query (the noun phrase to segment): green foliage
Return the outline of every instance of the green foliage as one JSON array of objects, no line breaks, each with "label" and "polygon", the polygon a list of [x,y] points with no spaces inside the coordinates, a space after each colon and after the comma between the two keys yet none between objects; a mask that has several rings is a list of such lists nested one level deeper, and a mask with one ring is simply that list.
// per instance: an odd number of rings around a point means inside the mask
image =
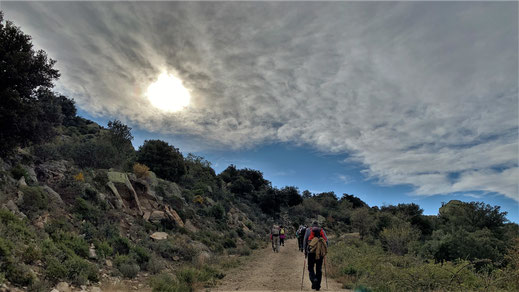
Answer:
[{"label": "green foliage", "polygon": [[118,255],[128,255],[131,249],[131,244],[129,240],[127,238],[118,236],[111,240],[111,245],[113,249],[113,252]]},{"label": "green foliage", "polygon": [[58,71],[53,68],[55,61],[47,58],[47,54],[42,50],[36,52],[31,42],[31,37],[25,34],[10,21],[4,21],[2,13],[0,16],[0,61],[4,70],[0,70],[0,80],[2,80],[2,86],[0,90],[0,129],[0,157],[11,153],[16,146],[27,146],[31,143],[39,143],[49,139],[55,135],[54,127],[60,125],[63,119],[62,103],[66,103],[70,100],[52,93],[53,81],[59,77]]},{"label": "green foliage", "polygon": [[20,207],[22,211],[26,213],[29,217],[34,218],[38,213],[38,211],[45,210],[48,208],[48,198],[46,193],[41,187],[35,186],[25,186],[20,189],[23,193],[23,202]]},{"label": "green foliage", "polygon": [[182,176],[186,173],[186,168],[183,157],[179,150],[170,145],[166,142],[159,140],[146,140],[143,145],[139,147],[137,158],[137,161],[149,167],[158,177],[176,182],[178,182]]},{"label": "green foliage", "polygon": [[331,273],[348,287],[356,287],[360,285],[371,288],[375,291],[464,291],[468,290],[472,291],[484,288],[482,279],[478,277],[472,264],[466,261],[449,262],[443,264],[428,263],[411,256],[399,256],[384,253],[381,246],[368,244],[355,239],[340,242],[330,247]]},{"label": "green foliage", "polygon": [[36,278],[36,276],[32,270],[26,265],[22,264],[10,264],[7,269],[6,278],[12,283],[16,285],[23,286],[27,286],[33,283]]},{"label": "green foliage", "polygon": [[178,280],[170,274],[166,273],[162,273],[152,278],[151,281],[152,291],[155,292],[191,292],[194,290],[189,287],[187,283]]},{"label": "green foliage", "polygon": [[34,146],[32,150],[32,153],[37,157],[43,161],[58,160],[62,158],[62,156],[60,152],[59,145],[58,145],[51,143],[48,143],[44,144],[39,144]]},{"label": "green foliage", "polygon": [[380,235],[382,246],[388,251],[398,255],[403,255],[408,252],[409,244],[414,241],[418,240],[419,236],[419,232],[411,227],[409,223],[402,223],[402,224],[388,228],[383,229]]},{"label": "green foliage", "polygon": [[221,220],[225,219],[225,211],[224,207],[220,204],[216,204],[208,208],[207,215],[213,217],[217,220]]},{"label": "green foliage", "polygon": [[97,239],[94,243],[96,249],[96,253],[99,258],[105,258],[113,255],[114,251],[113,249],[108,242],[104,241],[97,241]]},{"label": "green foliage", "polygon": [[73,210],[73,211],[81,220],[85,220],[92,223],[97,224],[99,219],[101,218],[101,210],[90,202],[80,197],[77,197],[76,200]]},{"label": "green foliage", "polygon": [[125,277],[128,278],[133,278],[137,275],[140,270],[140,268],[137,262],[133,257],[125,255],[117,255],[115,258],[114,263],[119,272]]},{"label": "green foliage", "polygon": [[29,177],[27,170],[20,165],[21,164],[17,164],[13,167],[12,167],[10,171],[14,179],[18,180],[22,177],[26,177],[25,178],[27,182]]}]

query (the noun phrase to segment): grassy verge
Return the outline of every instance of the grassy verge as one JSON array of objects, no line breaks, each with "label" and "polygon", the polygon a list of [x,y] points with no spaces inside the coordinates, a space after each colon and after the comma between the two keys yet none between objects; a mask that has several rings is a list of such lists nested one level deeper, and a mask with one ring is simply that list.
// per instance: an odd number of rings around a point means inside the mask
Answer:
[{"label": "grassy verge", "polygon": [[491,267],[485,267],[477,269],[475,263],[463,260],[452,262],[436,263],[424,260],[412,255],[400,256],[388,253],[378,244],[372,245],[358,239],[349,238],[335,243],[329,250],[329,261],[330,275],[343,284],[343,288],[354,289],[358,291],[516,291],[519,287],[517,272],[507,267],[502,269]]}]

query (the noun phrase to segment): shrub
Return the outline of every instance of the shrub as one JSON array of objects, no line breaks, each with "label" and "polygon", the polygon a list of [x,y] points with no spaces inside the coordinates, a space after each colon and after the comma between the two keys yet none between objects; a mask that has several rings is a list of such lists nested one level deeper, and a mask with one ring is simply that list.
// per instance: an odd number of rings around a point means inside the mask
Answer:
[{"label": "shrub", "polygon": [[166,273],[161,273],[151,279],[151,285],[153,289],[153,292],[189,292],[194,291],[186,283],[178,280],[170,274]]},{"label": "shrub", "polygon": [[136,260],[140,267],[145,267],[148,262],[149,261],[151,256],[150,255],[148,250],[141,246],[137,245],[133,247],[131,253],[132,257]]},{"label": "shrub", "polygon": [[48,208],[48,200],[47,196],[45,192],[42,188],[36,186],[30,187],[32,186],[25,186],[20,189],[23,193],[23,203],[21,207],[22,210],[27,213],[28,216],[34,218],[37,214],[38,211],[43,210]]},{"label": "shrub", "polygon": [[27,170],[20,165],[21,164],[18,164],[13,167],[12,167],[10,171],[13,177],[17,180],[18,180],[22,177],[26,177],[25,178],[27,182],[29,177]]},{"label": "shrub", "polygon": [[57,145],[50,143],[46,143],[48,144],[35,145],[33,149],[33,154],[37,157],[44,161],[54,160],[58,160],[62,158],[59,150]]},{"label": "shrub", "polygon": [[413,241],[417,240],[420,236],[419,231],[412,228],[409,223],[402,223],[401,225],[389,228],[384,228],[380,234],[380,238],[383,246],[386,250],[398,255],[403,255],[407,253],[409,244]]},{"label": "shrub", "polygon": [[30,243],[25,249],[23,254],[22,255],[23,261],[27,264],[31,264],[40,259],[42,255],[41,251],[37,245]]},{"label": "shrub", "polygon": [[164,261],[160,258],[156,256],[151,256],[146,266],[146,270],[153,274],[157,274],[163,271],[165,267],[165,265]]},{"label": "shrub", "polygon": [[133,171],[135,175],[139,178],[148,178],[150,174],[149,173],[149,167],[146,166],[146,165],[138,163],[135,163],[133,166]]},{"label": "shrub", "polygon": [[16,285],[23,286],[27,286],[31,284],[32,284],[35,279],[35,275],[28,266],[27,266],[23,264],[11,264],[7,269],[6,278],[12,283]]},{"label": "shrub", "polygon": [[79,182],[84,182],[85,180],[84,176],[82,172],[79,172],[78,174],[74,176],[74,179]]},{"label": "shrub", "polygon": [[95,241],[94,243],[96,250],[96,252],[99,258],[105,258],[111,256],[113,253],[113,249],[108,242],[104,241]]},{"label": "shrub", "polygon": [[112,247],[115,254],[122,255],[126,255],[130,252],[131,246],[131,245],[128,239],[124,237],[117,236],[116,238],[112,239],[111,244]]},{"label": "shrub", "polygon": [[133,278],[137,275],[140,270],[139,266],[134,258],[124,255],[118,255],[115,259],[114,263],[116,267],[123,276],[127,278]]},{"label": "shrub", "polygon": [[97,266],[89,262],[88,261],[77,256],[70,256],[63,264],[67,272],[67,279],[71,281],[75,284],[81,285],[86,284],[87,280],[96,282],[99,280],[98,275],[98,270]]}]

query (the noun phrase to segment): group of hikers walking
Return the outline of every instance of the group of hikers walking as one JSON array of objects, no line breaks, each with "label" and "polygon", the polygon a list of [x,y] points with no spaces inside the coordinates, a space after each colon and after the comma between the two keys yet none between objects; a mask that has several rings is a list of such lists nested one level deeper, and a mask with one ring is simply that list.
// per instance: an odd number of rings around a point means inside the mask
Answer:
[{"label": "group of hikers walking", "polygon": [[285,229],[282,225],[278,226],[274,225],[271,231],[270,238],[272,244],[272,248],[274,252],[279,252],[280,246],[284,246],[285,233]]},{"label": "group of hikers walking", "polygon": [[[308,268],[309,278],[312,284],[312,288],[319,292],[321,286],[323,262],[324,262],[326,271],[325,257],[327,253],[328,241],[325,230],[319,226],[318,221],[314,221],[310,226],[301,225],[296,232],[296,237],[298,241],[298,245],[299,251],[303,252],[305,256],[305,260],[303,268],[303,274],[301,288],[302,289],[303,285],[304,273],[306,262],[308,263]],[[273,226],[270,236],[272,247],[274,252],[279,252],[280,245],[284,246],[285,230],[282,226]]]}]

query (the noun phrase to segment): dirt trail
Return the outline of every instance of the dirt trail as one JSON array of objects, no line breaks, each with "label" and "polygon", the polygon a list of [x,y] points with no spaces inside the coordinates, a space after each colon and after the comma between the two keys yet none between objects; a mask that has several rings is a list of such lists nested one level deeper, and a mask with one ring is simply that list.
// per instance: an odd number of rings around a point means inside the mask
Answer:
[{"label": "dirt trail", "polygon": [[[266,248],[253,255],[250,260],[242,266],[228,272],[221,285],[210,291],[300,291],[303,268],[304,254],[298,251],[297,242],[294,238],[286,241],[285,246],[282,246],[279,253],[274,253],[271,247]],[[350,291],[342,289],[342,285],[328,277],[328,290],[326,286],[323,264],[323,274],[321,291]],[[305,267],[303,291],[313,291],[308,276],[307,268]]]}]

